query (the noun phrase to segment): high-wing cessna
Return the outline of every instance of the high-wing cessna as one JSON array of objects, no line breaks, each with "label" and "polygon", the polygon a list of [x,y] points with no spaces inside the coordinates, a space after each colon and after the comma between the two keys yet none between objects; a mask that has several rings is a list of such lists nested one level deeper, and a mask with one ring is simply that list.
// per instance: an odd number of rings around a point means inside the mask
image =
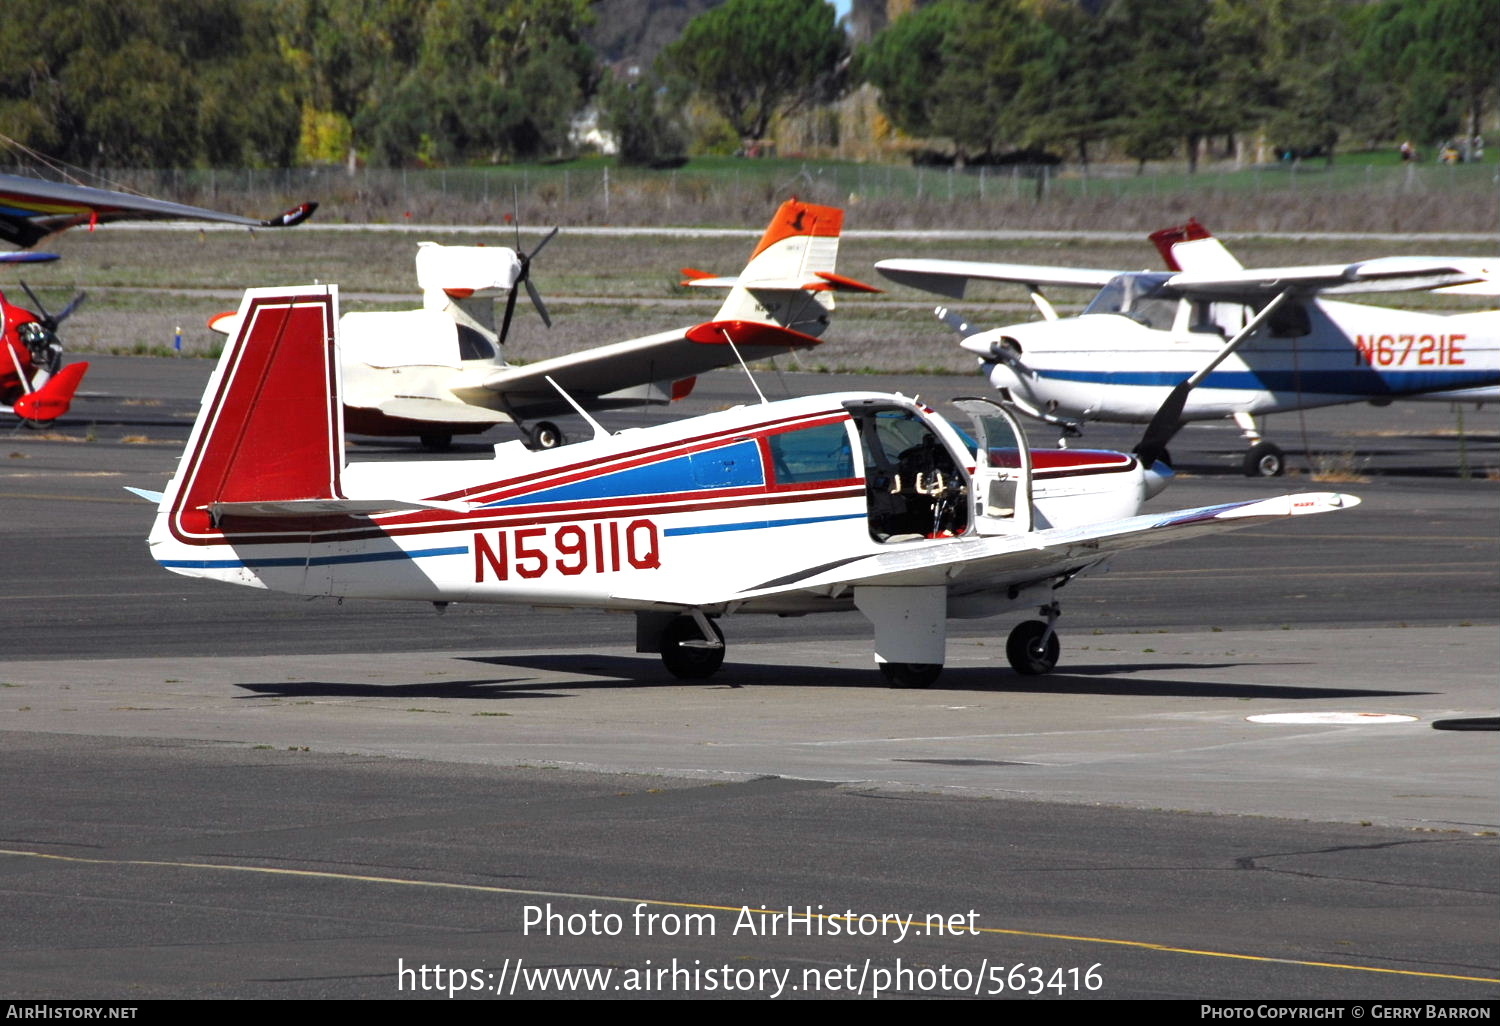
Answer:
[{"label": "high-wing cessna", "polygon": [[[271,220],[260,220],[126,193],[0,173],[0,239],[27,249],[48,236],[75,226],[127,220],[207,220],[256,227],[284,227],[302,222],[316,209],[316,203],[304,203]],[[28,288],[35,312],[0,299],[0,412],[13,413],[29,426],[45,425],[66,413],[88,366],[85,362],[62,366],[62,347],[55,331],[84,299],[82,292],[57,314],[52,316]],[[0,263],[41,263],[57,259],[55,254],[21,251],[0,254]]]},{"label": "high-wing cessna", "polygon": [[[564,443],[563,432],[549,418],[573,411],[550,382],[562,387],[582,408],[593,411],[671,401],[688,395],[698,374],[742,360],[755,361],[817,344],[834,311],[833,291],[880,291],[834,273],[843,211],[793,200],[782,203],[739,277],[719,277],[685,268],[686,286],[728,288],[728,294],[713,321],[521,365],[511,365],[503,355],[520,288],[524,285],[544,321],[551,322],[530,278],[530,263],[552,234],[526,255],[505,247],[454,247],[423,243],[416,256],[417,279],[424,295],[422,310],[344,314],[340,325],[345,381],[346,428],[356,434],[420,436],[428,448],[446,448],[454,434],[478,433],[508,421],[521,426],[536,449]],[[227,335],[237,329],[236,316],[224,315],[210,324]],[[496,328],[494,314],[497,301],[504,300],[503,322]]]},{"label": "high-wing cessna", "polygon": [[1078,450],[1031,451],[1011,414],[989,399],[956,400],[972,423],[973,441],[932,410],[901,395],[850,392],[747,405],[690,419],[610,434],[591,418],[593,439],[535,452],[518,439],[498,444],[489,458],[457,461],[346,462],[337,286],[248,290],[175,474],[163,494],[137,492],[159,503],[149,549],[161,566],[180,574],[296,594],[602,608],[635,613],[637,651],[658,652],[671,674],[707,678],[725,658],[718,618],[738,611],[792,615],[857,608],[873,624],[875,662],[897,686],[927,687],[942,669],[948,617],[981,617],[1028,605],[1042,610],[1011,632],[1007,649],[1011,665],[1023,674],[1047,673],[1059,658],[1057,589],[1104,565],[1116,552],[1356,505],[1358,498],[1331,493],[1304,494],[1142,515],[1138,508],[1171,474],[1127,454]]},{"label": "high-wing cessna", "polygon": [[[884,260],[875,266],[894,281],[959,299],[972,278],[1026,285],[1044,320],[980,332],[943,307],[937,313],[964,336],[962,346],[980,357],[983,373],[1024,412],[1074,435],[1089,420],[1150,423],[1140,455],[1149,461],[1164,456],[1167,443],[1184,422],[1234,417],[1250,445],[1243,464],[1248,475],[1279,476],[1286,463],[1281,449],[1261,437],[1254,416],[1364,400],[1381,406],[1395,399],[1500,399],[1500,311],[1437,315],[1325,300],[1318,296],[1413,290],[1448,290],[1493,295],[1500,291],[1500,261],[1437,257],[1388,257],[1349,264],[1246,269],[1196,221],[1151,235],[1171,270],[1134,272],[943,260]],[[1042,292],[1052,286],[1096,289],[1095,297],[1078,317],[1059,317]]]}]

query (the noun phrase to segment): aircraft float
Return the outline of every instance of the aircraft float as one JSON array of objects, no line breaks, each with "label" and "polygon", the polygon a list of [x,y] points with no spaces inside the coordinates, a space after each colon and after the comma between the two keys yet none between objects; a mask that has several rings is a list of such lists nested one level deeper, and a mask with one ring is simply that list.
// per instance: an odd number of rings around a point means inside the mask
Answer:
[{"label": "aircraft float", "polygon": [[[163,493],[136,491],[159,505],[148,543],[153,559],[173,573],[301,595],[493,603],[616,610],[635,615],[637,651],[659,654],[668,671],[681,678],[708,678],[725,659],[719,619],[734,613],[804,614],[857,608],[873,625],[875,663],[896,686],[926,687],[943,668],[947,618],[985,617],[1030,606],[1040,611],[1009,633],[1007,659],[1020,674],[1046,674],[1058,661],[1058,591],[1123,551],[1353,506],[1355,496],[1316,492],[1143,515],[1139,508],[1172,474],[1126,453],[1030,450],[1011,412],[989,399],[957,400],[973,431],[972,439],[927,406],[898,394],[847,392],[753,404],[646,428],[609,433],[559,385],[554,392],[585,416],[595,435],[569,446],[535,451],[512,439],[482,459],[350,463],[345,457],[345,382],[337,286],[247,290],[177,470]],[[762,340],[793,329],[757,323],[723,331]]]},{"label": "aircraft float", "polygon": [[[1250,444],[1242,463],[1249,476],[1278,476],[1285,468],[1284,452],[1260,435],[1255,416],[1360,401],[1382,406],[1396,399],[1467,400],[1500,399],[1500,311],[1439,315],[1333,301],[1319,296],[1418,290],[1499,294],[1500,262],[1448,257],[1387,257],[1346,264],[1246,269],[1196,220],[1151,235],[1170,270],[1137,272],[930,259],[884,259],[876,268],[891,280],[961,300],[972,279],[1024,284],[1043,320],[979,331],[945,307],[937,314],[963,335],[962,346],[979,357],[983,374],[1019,409],[1073,437],[1091,420],[1150,424],[1139,455],[1149,462],[1165,456],[1167,443],[1185,422],[1233,417]],[[1060,318],[1042,291],[1048,287],[1095,288],[1096,295],[1079,316]]]},{"label": "aircraft float", "polygon": [[[504,356],[520,289],[524,287],[545,324],[551,321],[529,274],[534,258],[557,232],[548,233],[529,254],[505,247],[420,245],[416,257],[416,276],[424,297],[421,310],[345,313],[340,323],[346,429],[353,434],[419,437],[428,449],[447,449],[454,435],[480,433],[502,423],[515,423],[534,448],[551,448],[567,441],[552,417],[573,411],[550,382],[558,384],[585,410],[596,411],[677,400],[690,394],[698,374],[741,361],[754,361],[817,345],[834,311],[833,292],[879,292],[873,287],[835,273],[843,213],[840,209],[789,199],[779,207],[740,275],[726,278],[687,268],[685,285],[729,290],[712,321],[521,365],[512,365]],[[209,326],[228,335],[237,329],[237,314],[214,317]],[[503,317],[497,327],[495,311],[503,302]]]},{"label": "aircraft float", "polygon": [[[0,253],[0,263],[43,263],[58,259],[56,254],[28,251],[49,235],[74,227],[126,220],[202,220],[256,227],[288,227],[302,222],[315,211],[317,203],[304,203],[274,218],[262,220],[115,191],[0,173],[0,239],[21,247],[23,251]],[[56,316],[49,313],[31,290],[21,283],[36,309],[31,311],[0,298],[0,413],[12,413],[29,427],[45,426],[66,413],[89,364],[62,365],[63,348],[56,334],[59,324],[78,308],[86,295],[80,292]]]}]

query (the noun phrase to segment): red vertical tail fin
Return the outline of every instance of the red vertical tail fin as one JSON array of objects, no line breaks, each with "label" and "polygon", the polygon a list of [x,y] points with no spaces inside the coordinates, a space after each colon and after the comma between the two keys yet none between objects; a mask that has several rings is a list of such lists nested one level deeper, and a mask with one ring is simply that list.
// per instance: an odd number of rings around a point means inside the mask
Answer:
[{"label": "red vertical tail fin", "polygon": [[341,498],[340,479],[344,460],[341,386],[335,327],[338,313],[336,285],[293,289],[255,289],[247,291],[241,306],[237,329],[208,385],[194,430],[165,504],[172,512],[174,533],[183,541],[214,532],[208,509],[213,503],[328,498]]}]

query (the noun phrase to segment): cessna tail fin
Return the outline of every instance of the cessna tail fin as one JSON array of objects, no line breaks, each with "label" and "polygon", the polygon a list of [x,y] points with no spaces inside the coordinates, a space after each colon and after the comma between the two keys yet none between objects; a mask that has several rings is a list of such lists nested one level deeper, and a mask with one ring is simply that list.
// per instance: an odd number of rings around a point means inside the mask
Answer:
[{"label": "cessna tail fin", "polygon": [[835,273],[843,211],[839,208],[817,205],[792,199],[782,203],[738,277],[716,277],[695,269],[684,269],[685,285],[701,287],[728,287],[730,291],[713,321],[753,321],[771,323],[816,337],[826,329],[834,305],[832,291],[881,291]]},{"label": "cessna tail fin", "polygon": [[22,419],[42,424],[49,423],[66,414],[89,364],[84,362],[66,365],[34,391],[17,398],[13,406],[14,413]]},{"label": "cessna tail fin", "polygon": [[185,543],[218,537],[215,510],[237,503],[268,503],[341,498],[340,477],[344,461],[339,359],[336,348],[337,286],[247,290],[237,318],[237,328],[209,382],[186,452],[163,500],[162,513],[170,515],[172,534]]},{"label": "cessna tail fin", "polygon": [[1156,231],[1149,236],[1169,269],[1175,271],[1217,273],[1241,270],[1244,266],[1211,233],[1194,218],[1190,218],[1186,224]]}]

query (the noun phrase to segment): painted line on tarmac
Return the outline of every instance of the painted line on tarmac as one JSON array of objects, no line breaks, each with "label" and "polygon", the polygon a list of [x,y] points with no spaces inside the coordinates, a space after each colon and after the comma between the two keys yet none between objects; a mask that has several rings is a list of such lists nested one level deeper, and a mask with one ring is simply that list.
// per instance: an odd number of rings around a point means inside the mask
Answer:
[{"label": "painted line on tarmac", "polygon": [[[0,849],[0,855],[79,864],[129,866],[238,872],[287,877],[426,888],[498,895],[563,899],[709,911],[739,913],[746,910],[768,916],[784,914],[778,910],[619,896],[529,889],[369,875],[231,864],[220,864],[179,861],[89,858],[13,849]],[[1276,957],[1181,947],[1145,941],[975,926],[973,931],[980,934],[1085,943],[1183,955],[1409,977],[1500,984],[1500,977],[1496,978]],[[851,917],[838,914],[816,913],[811,916],[824,921],[851,922]]]}]

